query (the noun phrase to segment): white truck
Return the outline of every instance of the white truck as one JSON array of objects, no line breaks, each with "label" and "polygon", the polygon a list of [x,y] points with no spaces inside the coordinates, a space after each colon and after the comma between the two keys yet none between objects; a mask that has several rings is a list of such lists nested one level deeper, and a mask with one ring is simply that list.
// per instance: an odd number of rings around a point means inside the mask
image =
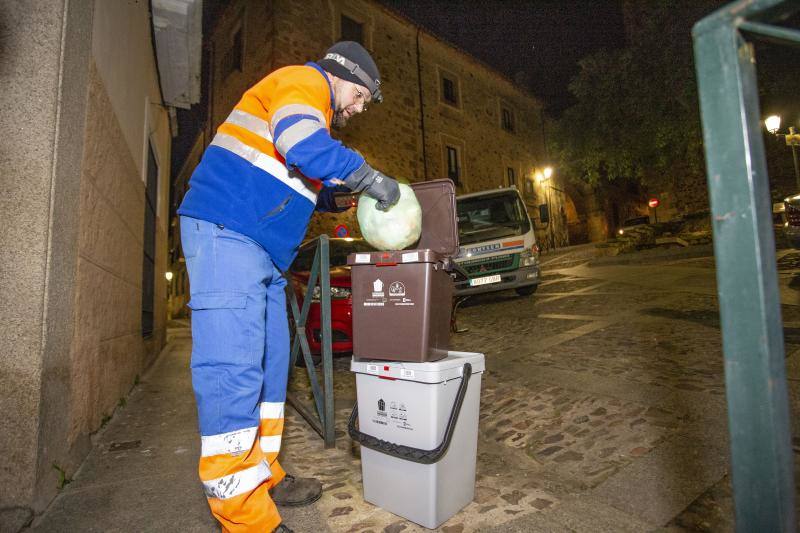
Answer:
[{"label": "white truck", "polygon": [[513,289],[521,296],[528,296],[535,292],[540,281],[539,252],[530,218],[517,188],[503,188],[461,195],[456,198],[460,250],[455,260],[466,277],[455,281],[455,296],[462,296],[508,289]]}]

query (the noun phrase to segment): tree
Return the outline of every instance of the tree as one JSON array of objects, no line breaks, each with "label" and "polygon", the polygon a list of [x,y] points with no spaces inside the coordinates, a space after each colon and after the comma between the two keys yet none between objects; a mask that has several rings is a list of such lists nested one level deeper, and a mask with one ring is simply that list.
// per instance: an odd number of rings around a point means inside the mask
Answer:
[{"label": "tree", "polygon": [[699,2],[684,0],[670,2],[653,0],[646,2],[630,2],[625,5],[628,43],[623,49],[598,51],[580,61],[580,71],[568,87],[577,102],[557,121],[553,138],[560,166],[572,175],[596,185],[621,180],[637,183],[649,189],[664,190],[678,180],[704,180],[702,137],[692,52],[691,25],[719,2],[707,3],[698,9]]}]

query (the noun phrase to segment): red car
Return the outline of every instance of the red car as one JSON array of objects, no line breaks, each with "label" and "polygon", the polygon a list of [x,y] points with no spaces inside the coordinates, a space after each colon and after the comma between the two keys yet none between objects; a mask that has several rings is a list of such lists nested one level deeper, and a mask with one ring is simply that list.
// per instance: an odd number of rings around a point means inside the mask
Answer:
[{"label": "red car", "polygon": [[[352,304],[350,268],[347,264],[347,256],[352,253],[374,251],[374,248],[362,239],[350,238],[330,238],[331,323],[332,329],[332,352],[337,353],[352,353]],[[302,308],[304,298],[307,292],[307,285],[318,240],[314,239],[303,244],[290,269],[293,286],[298,299],[298,305]],[[321,354],[321,323],[320,288],[318,284],[314,289],[306,324],[307,338],[312,354]]]}]

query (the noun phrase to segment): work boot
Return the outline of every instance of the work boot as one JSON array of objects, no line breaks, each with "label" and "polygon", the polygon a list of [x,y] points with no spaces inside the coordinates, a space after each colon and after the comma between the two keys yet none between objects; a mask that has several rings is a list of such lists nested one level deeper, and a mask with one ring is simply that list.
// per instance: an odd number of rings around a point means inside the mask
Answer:
[{"label": "work boot", "polygon": [[273,530],[273,533],[294,533],[294,530],[291,529],[283,524],[280,524],[277,528]]},{"label": "work boot", "polygon": [[277,485],[269,490],[270,496],[275,503],[280,506],[295,507],[308,505],[316,501],[321,497],[322,491],[322,485],[320,481],[315,478],[297,478],[291,475],[286,474],[283,480]]}]

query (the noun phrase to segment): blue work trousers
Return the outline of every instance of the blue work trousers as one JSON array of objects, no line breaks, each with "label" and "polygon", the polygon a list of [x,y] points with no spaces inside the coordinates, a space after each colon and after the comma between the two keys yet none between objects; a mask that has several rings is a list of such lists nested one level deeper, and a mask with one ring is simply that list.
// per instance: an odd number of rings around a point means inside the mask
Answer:
[{"label": "blue work trousers", "polygon": [[286,280],[274,265],[265,249],[249,237],[210,222],[181,216],[182,245],[189,276],[192,314],[192,381],[197,404],[202,445],[199,473],[212,511],[225,530],[234,531],[244,524],[247,530],[272,531],[281,521],[267,490],[281,480],[285,474],[277,461],[283,426],[289,359],[289,339],[285,295]]}]

